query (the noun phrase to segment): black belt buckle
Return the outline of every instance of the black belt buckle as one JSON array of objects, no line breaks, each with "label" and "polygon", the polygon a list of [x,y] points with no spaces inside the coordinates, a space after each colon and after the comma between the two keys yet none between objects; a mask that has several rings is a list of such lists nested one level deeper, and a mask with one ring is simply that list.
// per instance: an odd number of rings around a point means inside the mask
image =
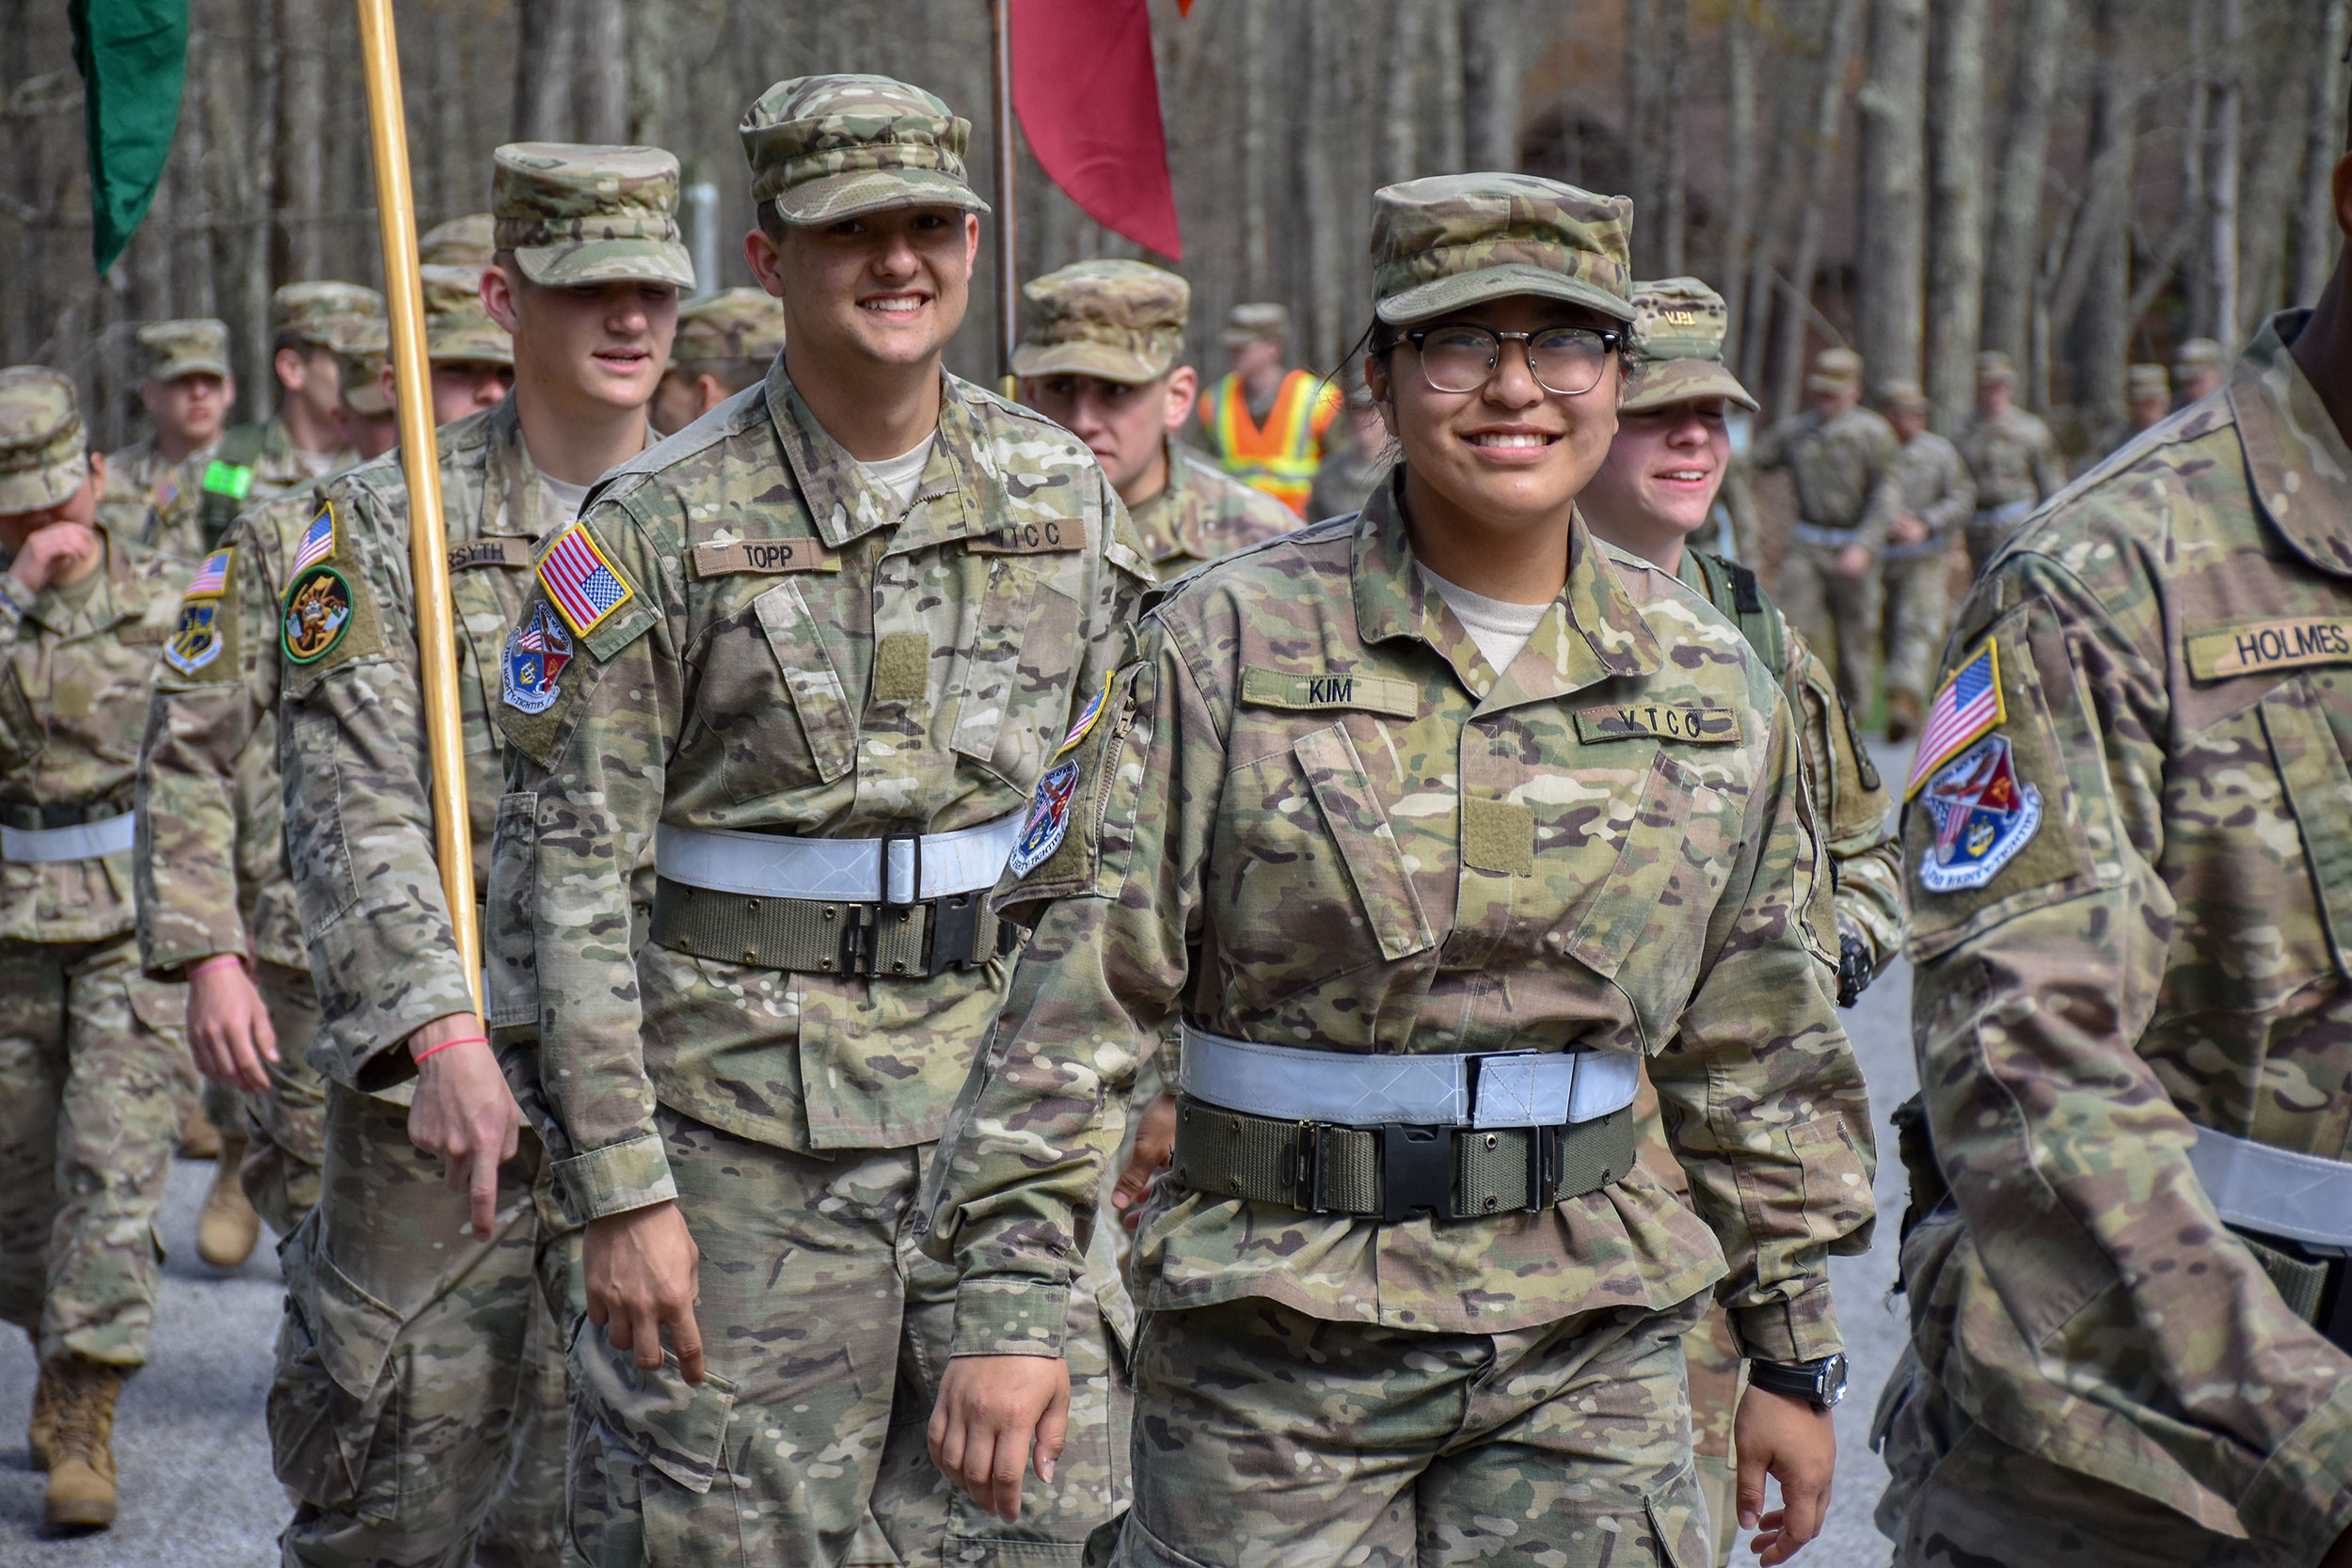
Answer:
[{"label": "black belt buckle", "polygon": [[879,952],[880,913],[874,907],[856,903],[845,903],[840,906],[844,919],[840,953],[840,971],[845,975],[870,975],[875,973]]},{"label": "black belt buckle", "polygon": [[1454,1152],[1451,1127],[1392,1123],[1382,1126],[1382,1222],[1393,1224],[1422,1215],[1436,1219],[1454,1218]]},{"label": "black belt buckle", "polygon": [[1323,1183],[1323,1125],[1311,1119],[1300,1119],[1296,1124],[1297,1141],[1295,1154],[1295,1164],[1293,1180],[1295,1206],[1317,1214],[1327,1213],[1329,1209]]},{"label": "black belt buckle", "polygon": [[928,976],[937,976],[950,967],[971,969],[985,960],[974,954],[984,890],[974,890],[960,894],[945,895],[930,901]]},{"label": "black belt buckle", "polygon": [[1563,1129],[1554,1126],[1528,1127],[1527,1177],[1528,1198],[1525,1206],[1526,1212],[1538,1212],[1553,1206],[1561,1178],[1560,1142]]}]

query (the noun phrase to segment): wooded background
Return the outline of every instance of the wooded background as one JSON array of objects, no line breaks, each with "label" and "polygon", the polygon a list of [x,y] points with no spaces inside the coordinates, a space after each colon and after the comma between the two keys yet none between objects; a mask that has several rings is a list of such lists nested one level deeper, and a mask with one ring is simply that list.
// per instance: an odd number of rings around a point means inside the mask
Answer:
[{"label": "wooded background", "polygon": [[[2072,448],[2121,418],[2126,360],[2161,359],[2190,335],[2239,345],[2274,308],[2314,299],[2335,259],[2329,171],[2344,145],[2351,0],[1198,0],[1188,19],[1152,0],[1163,104],[1195,302],[1194,359],[1221,369],[1214,332],[1231,303],[1274,297],[1293,307],[1307,363],[1329,370],[1368,319],[1368,194],[1397,178],[1512,166],[1634,197],[1637,275],[1700,274],[1734,301],[1734,365],[1772,411],[1792,407],[1808,351],[1841,341],[1864,353],[1871,379],[1922,379],[1946,427],[1964,416],[1979,347],[2009,352]],[[245,414],[267,404],[266,303],[275,284],[317,276],[379,281],[355,11],[348,0],[195,0],[189,75],[173,160],[145,228],[104,278],[92,277],[81,101],[62,5],[1,6],[0,363],[50,362],[83,381],[97,439],[111,445],[136,433],[132,325],[157,317],[216,314],[231,324]],[[491,149],[516,137],[660,144],[716,194],[688,222],[711,228],[721,286],[750,281],[739,238],[752,221],[735,120],[771,81],[818,71],[886,71],[931,87],[975,123],[972,175],[990,189],[987,0],[401,0],[397,8],[418,198],[426,223],[485,206]],[[1021,261],[1028,276],[1082,257],[1139,254],[1055,192],[1024,153],[1019,184]],[[951,367],[978,379],[993,373],[993,264],[988,245]]]}]

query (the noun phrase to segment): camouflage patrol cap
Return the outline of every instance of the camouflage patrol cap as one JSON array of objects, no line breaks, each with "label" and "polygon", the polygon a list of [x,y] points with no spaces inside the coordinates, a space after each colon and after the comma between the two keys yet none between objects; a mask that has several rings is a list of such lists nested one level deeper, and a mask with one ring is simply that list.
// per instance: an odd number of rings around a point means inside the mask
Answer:
[{"label": "camouflage patrol cap", "polygon": [[165,384],[185,375],[206,373],[225,378],[230,374],[228,357],[228,329],[222,321],[206,318],[147,323],[136,329],[135,339],[146,355],[144,379]]},{"label": "camouflage patrol cap", "polygon": [[909,84],[881,75],[831,74],[792,78],[773,85],[746,111],[738,129],[752,172],[751,195],[755,202],[772,202],[779,220],[791,226],[816,226],[875,212],[943,205],[977,214],[991,210],[968,183],[964,161],[971,127],[933,94]]},{"label": "camouflage patrol cap", "polygon": [[786,327],[782,303],[760,289],[737,286],[681,307],[670,358],[673,365],[772,360],[785,345]]},{"label": "camouflage patrol cap", "polygon": [[1149,383],[1167,372],[1181,351],[1190,306],[1190,286],[1182,277],[1133,260],[1101,260],[1073,263],[1028,282],[1023,292],[1032,306],[1025,333],[1012,358],[1013,371],[1022,377],[1080,372],[1128,385]]},{"label": "camouflage patrol cap", "polygon": [[382,416],[392,406],[382,391],[381,373],[389,351],[389,322],[380,318],[350,317],[332,320],[327,325],[335,340],[332,346],[341,369],[341,397],[350,410],[364,416]]},{"label": "camouflage patrol cap", "polygon": [[430,264],[421,267],[427,359],[443,363],[472,362],[512,365],[513,346],[511,336],[490,317],[480,296],[481,267]]},{"label": "camouflage patrol cap", "polygon": [[2171,389],[2169,373],[2163,365],[2152,363],[2132,363],[2127,368],[2127,398],[2134,401],[2149,398],[2169,398]]},{"label": "camouflage patrol cap", "polygon": [[1877,403],[1883,411],[1893,412],[1922,413],[1931,405],[1918,381],[1908,379],[1892,379],[1881,383],[1877,389]]},{"label": "camouflage patrol cap", "polygon": [[512,252],[524,277],[535,284],[560,286],[634,280],[693,287],[693,271],[675,216],[679,193],[677,159],[664,149],[521,141],[503,145],[494,152],[492,204],[497,250]]},{"label": "camouflage patrol cap", "polygon": [[77,410],[73,385],[61,373],[43,366],[18,366],[0,371],[0,516],[44,511],[71,498],[89,474],[86,431]]},{"label": "camouflage patrol cap", "polygon": [[1420,179],[1388,186],[1375,193],[1372,242],[1375,313],[1382,322],[1398,325],[1497,297],[1532,293],[1583,306],[1624,323],[1633,321],[1628,255],[1632,207],[1628,198],[1597,196],[1562,182],[1524,174],[1479,173]]},{"label": "camouflage patrol cap", "polygon": [[418,241],[421,264],[431,265],[485,267],[492,261],[496,247],[494,222],[489,213],[478,213],[448,220],[427,230]]},{"label": "camouflage patrol cap", "polygon": [[2013,364],[2007,355],[1997,351],[1986,351],[1977,356],[1977,379],[1979,385],[1994,383],[2015,384],[2017,373]]},{"label": "camouflage patrol cap", "polygon": [[1623,412],[1635,412],[1708,398],[1724,398],[1754,413],[1759,405],[1723,362],[1723,345],[1728,329],[1727,309],[1721,294],[1698,279],[1685,277],[1633,284],[1630,296],[1636,312],[1632,337],[1640,354],[1640,370],[1622,405]]},{"label": "camouflage patrol cap", "polygon": [[2176,374],[2197,372],[2208,372],[2221,369],[2227,359],[2220,342],[2209,338],[2193,338],[2180,344],[2174,357],[2174,370]]},{"label": "camouflage patrol cap", "polygon": [[384,317],[385,298],[375,290],[340,281],[317,280],[289,284],[277,289],[272,297],[272,325],[274,338],[282,341],[288,338],[332,350],[335,346],[339,324],[351,318]]},{"label": "camouflage patrol cap", "polygon": [[1290,311],[1284,304],[1271,302],[1254,302],[1235,305],[1229,311],[1220,337],[1221,344],[1230,349],[1248,342],[1262,341],[1282,342],[1287,341],[1291,330]]},{"label": "camouflage patrol cap", "polygon": [[1859,385],[1865,365],[1860,356],[1850,349],[1834,346],[1816,354],[1807,384],[1809,389],[1821,392],[1839,392]]}]

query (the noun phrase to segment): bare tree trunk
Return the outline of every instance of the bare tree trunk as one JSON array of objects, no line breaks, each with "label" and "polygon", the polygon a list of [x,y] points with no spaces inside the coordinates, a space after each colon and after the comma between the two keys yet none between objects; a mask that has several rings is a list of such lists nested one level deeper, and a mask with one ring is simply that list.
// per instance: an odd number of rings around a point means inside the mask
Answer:
[{"label": "bare tree trunk", "polygon": [[2239,207],[2236,261],[2238,277],[2236,318],[2243,333],[2249,334],[2270,314],[2287,302],[2289,252],[2285,240],[2298,196],[2298,178],[2305,149],[2305,97],[2312,85],[2301,62],[2281,55],[2261,64],[2262,75],[2255,80],[2255,101],[2265,106],[2264,124],[2249,161]]},{"label": "bare tree trunk", "polygon": [[[1772,150],[1769,173],[1759,191],[1759,209],[1766,220],[1751,249],[1740,380],[1753,392],[1763,393],[1772,338],[1769,329],[1777,310],[1789,305],[1776,286],[1778,266],[1789,245],[1796,204],[1788,198],[1796,182],[1800,152],[1805,138],[1801,129],[1812,114],[1814,77],[1788,62],[1774,72],[1779,87],[1774,99],[1770,141]],[[1803,36],[1817,62],[1825,55],[1835,14],[1844,0],[1819,0]],[[1774,417],[1789,411],[1774,405],[1769,412]]]},{"label": "bare tree trunk", "polygon": [[2066,0],[2024,0],[2018,30],[2017,66],[2010,99],[2009,136],[2002,150],[1984,284],[1983,347],[2005,353],[2022,368],[2030,361],[2030,333],[2040,271],[2040,214],[2054,98],[2061,64],[2067,15]]},{"label": "bare tree trunk", "polygon": [[1625,56],[1622,73],[1628,105],[1621,135],[1627,156],[1627,193],[1634,205],[1631,242],[1632,264],[1637,277],[1658,276],[1661,229],[1652,221],[1660,210],[1663,146],[1658,130],[1663,118],[1664,54],[1660,39],[1661,0],[1627,0],[1625,10]]},{"label": "bare tree trunk", "polygon": [[1267,23],[1271,0],[1244,0],[1242,25],[1243,111],[1242,116],[1242,271],[1245,292],[1251,299],[1262,298],[1267,290],[1270,271],[1267,228],[1270,69]]},{"label": "bare tree trunk", "polygon": [[1466,118],[1466,158],[1470,167],[1485,171],[1517,171],[1520,162],[1519,129],[1522,71],[1517,10],[1502,0],[1482,0],[1463,11],[1463,38]]},{"label": "bare tree trunk", "polygon": [[624,0],[580,0],[578,96],[575,105],[580,140],[593,144],[616,145],[628,142],[630,119],[628,27]]},{"label": "bare tree trunk", "polygon": [[2096,59],[2083,207],[2052,302],[2052,319],[2071,324],[2075,401],[2085,425],[2096,432],[2119,424],[2125,415],[2125,374],[2130,335],[2130,197],[2133,186],[2137,93],[2125,75],[2124,0],[2094,0],[2091,45]]},{"label": "bare tree trunk", "polygon": [[2207,190],[2210,219],[2208,261],[2214,311],[2212,335],[2230,352],[2241,341],[2238,293],[2238,208],[2241,155],[2241,74],[2245,30],[2242,0],[2217,0],[2217,34],[2212,87],[2212,119],[2208,138]]},{"label": "bare tree trunk", "polygon": [[[1428,160],[1437,173],[1457,173],[1466,171],[1463,50],[1461,0],[1430,0],[1430,46],[1428,57],[1436,87],[1433,129]],[[1473,0],[1477,4],[1493,4],[1496,0]]]},{"label": "bare tree trunk", "polygon": [[1868,80],[1861,95],[1863,228],[1859,347],[1873,380],[1918,378],[1920,364],[1924,230],[1924,115],[1927,0],[1876,0],[1872,21]]},{"label": "bare tree trunk", "polygon": [[2334,266],[2338,234],[2331,193],[2332,169],[2345,140],[2346,74],[2341,63],[2352,40],[2352,0],[2316,0],[2321,42],[2309,57],[2311,72],[2294,302],[2304,305],[2315,304]]},{"label": "bare tree trunk", "polygon": [[1341,25],[1326,6],[1305,7],[1305,87],[1301,128],[1326,133],[1308,135],[1300,156],[1308,267],[1305,348],[1309,364],[1327,368],[1338,360],[1343,332],[1340,291],[1343,281],[1342,236],[1345,228],[1333,166],[1338,154],[1335,132],[1342,108],[1342,74],[1346,65]]},{"label": "bare tree trunk", "polygon": [[1738,365],[1746,319],[1746,284],[1755,223],[1755,192],[1758,157],[1756,26],[1750,0],[1730,0],[1724,24],[1728,111],[1726,161],[1729,174],[1722,255],[1719,262],[1720,285],[1730,316],[1724,352],[1726,363]]},{"label": "bare tree trunk", "polygon": [[1424,0],[1391,0],[1392,32],[1385,61],[1382,154],[1383,183],[1395,183],[1418,175],[1418,132],[1419,122],[1416,65],[1422,51]]},{"label": "bare tree trunk", "polygon": [[516,52],[515,139],[575,141],[573,90],[580,40],[576,0],[519,0],[520,31]]},{"label": "bare tree trunk", "polygon": [[1811,313],[1805,307],[1810,298],[1838,150],[1846,71],[1856,43],[1865,0],[1834,0],[1827,40],[1817,83],[1808,171],[1798,214],[1796,240],[1786,279],[1795,293],[1778,315],[1773,410],[1784,415],[1796,407],[1804,370],[1805,346]]},{"label": "bare tree trunk", "polygon": [[2211,220],[2206,179],[2211,100],[2211,77],[2199,67],[2211,58],[2214,0],[2186,0],[2188,27],[2185,57],[2189,77],[2181,146],[2183,227],[2181,254],[2172,265],[2186,268],[2183,280],[2187,310],[2188,332],[2192,335],[2210,335],[2215,315],[2210,268],[2187,261],[2201,247],[2210,231]]},{"label": "bare tree trunk", "polygon": [[1667,276],[1681,276],[1687,269],[1688,188],[1688,142],[1684,110],[1689,91],[1690,0],[1662,0],[1661,42],[1665,63],[1658,131],[1661,150],[1659,201],[1659,271]]},{"label": "bare tree trunk", "polygon": [[326,142],[322,131],[327,120],[326,57],[329,0],[279,0],[278,31],[280,65],[278,211],[286,215],[282,225],[285,245],[282,275],[293,280],[324,276],[326,235],[321,216],[326,210]]}]

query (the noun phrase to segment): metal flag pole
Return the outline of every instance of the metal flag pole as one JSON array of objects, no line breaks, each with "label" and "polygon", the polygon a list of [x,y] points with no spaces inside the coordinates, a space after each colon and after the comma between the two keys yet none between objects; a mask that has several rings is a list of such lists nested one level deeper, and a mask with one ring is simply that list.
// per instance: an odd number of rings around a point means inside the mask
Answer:
[{"label": "metal flag pole", "polygon": [[1017,395],[1017,383],[1012,369],[1014,350],[1018,341],[1017,317],[1019,297],[1018,253],[1018,217],[1015,198],[1016,144],[1012,99],[1010,0],[990,0],[995,200],[999,390],[1009,401]]},{"label": "metal flag pole", "polygon": [[475,900],[453,627],[416,239],[415,214],[391,0],[357,0],[397,400],[398,434],[409,503],[410,543],[438,867],[461,960],[480,1013],[481,941]]}]

